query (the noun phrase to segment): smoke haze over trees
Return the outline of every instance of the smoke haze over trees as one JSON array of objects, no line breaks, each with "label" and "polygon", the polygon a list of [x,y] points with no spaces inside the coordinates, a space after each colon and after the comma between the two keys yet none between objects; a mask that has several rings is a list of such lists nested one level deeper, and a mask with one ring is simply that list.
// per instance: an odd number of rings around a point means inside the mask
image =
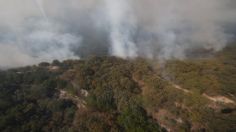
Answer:
[{"label": "smoke haze over trees", "polygon": [[48,1],[44,0],[23,0],[19,1],[11,0],[0,0],[0,15],[1,19],[0,26],[0,67],[13,67],[34,64],[43,61],[50,61],[56,58],[60,60],[85,57],[91,55],[112,55],[124,58],[134,58],[138,56],[165,60],[174,58],[181,59],[186,58],[186,52],[195,49],[202,49],[214,51],[218,51],[225,47],[228,42],[233,38],[235,32],[236,16],[236,2],[233,0],[208,0],[206,1],[192,0],[131,0],[52,0]]}]

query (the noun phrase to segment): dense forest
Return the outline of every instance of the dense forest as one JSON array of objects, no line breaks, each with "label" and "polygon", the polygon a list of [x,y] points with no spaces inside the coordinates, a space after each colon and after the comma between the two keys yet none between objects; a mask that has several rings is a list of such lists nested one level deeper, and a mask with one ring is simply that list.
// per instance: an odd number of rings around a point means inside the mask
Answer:
[{"label": "dense forest", "polygon": [[43,62],[38,65],[0,71],[0,131],[7,132],[68,132],[117,132],[121,131],[134,132],[181,131],[214,131],[218,132],[231,131],[236,131],[236,46],[229,46],[222,51],[211,56],[203,58],[194,58],[183,60],[170,60],[164,63],[160,63],[141,58],[130,60],[126,60],[114,57],[91,57],[79,60],[68,60],[61,62],[55,60],[51,63]]}]

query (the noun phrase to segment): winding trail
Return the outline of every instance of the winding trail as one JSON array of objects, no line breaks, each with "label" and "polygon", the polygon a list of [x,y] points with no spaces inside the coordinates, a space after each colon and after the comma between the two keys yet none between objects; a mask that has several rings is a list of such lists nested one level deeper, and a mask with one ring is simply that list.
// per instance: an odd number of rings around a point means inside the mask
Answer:
[{"label": "winding trail", "polygon": [[226,97],[222,96],[217,96],[213,97],[209,96],[208,95],[204,93],[203,96],[214,102],[217,102],[227,104],[235,104],[235,101],[232,100]]},{"label": "winding trail", "polygon": [[[205,93],[201,95],[206,98],[207,98],[207,99],[217,103],[232,104],[236,104],[235,101],[232,100],[224,96],[219,95],[217,96],[213,96],[215,97],[210,96]],[[192,92],[192,91],[185,89],[178,85],[170,82],[171,83],[173,87],[186,93],[191,94]]]},{"label": "winding trail", "polygon": [[185,89],[178,85],[173,83],[171,83],[173,87],[186,93],[193,93],[189,90]]},{"label": "winding trail", "polygon": [[[236,102],[233,100],[221,95],[215,96],[214,97],[210,96],[205,93],[201,95],[203,96],[201,97],[207,98],[207,99],[216,103],[231,104],[232,104],[236,105]],[[193,94],[193,92],[187,89],[185,89],[179,85],[176,84],[168,80],[164,79],[160,77],[159,78],[161,79],[170,82],[168,83],[174,87],[172,88],[174,88],[183,92],[187,94]],[[135,82],[138,83],[139,86],[144,90],[145,90],[146,86],[145,87],[145,82],[141,80],[136,79],[134,76],[132,77]]]}]

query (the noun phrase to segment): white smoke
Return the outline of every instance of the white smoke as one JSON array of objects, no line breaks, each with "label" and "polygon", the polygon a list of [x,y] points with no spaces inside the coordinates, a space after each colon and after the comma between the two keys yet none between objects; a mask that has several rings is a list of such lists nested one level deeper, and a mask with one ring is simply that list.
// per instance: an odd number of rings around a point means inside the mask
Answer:
[{"label": "white smoke", "polygon": [[1,65],[8,66],[18,66],[37,63],[41,61],[49,61],[53,59],[66,59],[89,55],[98,53],[100,55],[108,54],[124,58],[133,58],[138,56],[164,60],[176,58],[181,59],[188,57],[186,53],[197,49],[201,49],[209,51],[218,51],[225,47],[232,35],[236,34],[236,4],[235,0],[209,0],[205,1],[201,0],[66,0],[16,0],[0,0],[0,48],[0,59]]},{"label": "white smoke", "polygon": [[[225,27],[223,27],[225,22],[230,21],[236,22],[236,16],[228,13],[236,10],[228,7],[231,2],[230,0],[215,0],[201,1],[195,0],[191,1],[187,0],[105,0],[106,10],[105,10],[110,26],[111,54],[117,56],[125,58],[130,58],[140,56],[144,56],[150,58],[158,58],[164,60],[175,58],[180,59],[186,58],[186,52],[193,49],[205,49],[214,51],[218,51],[224,48],[231,36],[230,34],[226,33]],[[137,37],[137,28],[142,31],[144,35]],[[146,38],[142,37],[146,36]]]},{"label": "white smoke", "polygon": [[39,9],[42,15],[45,19],[46,20],[48,20],[46,13],[43,6],[43,0],[35,0],[35,2]]},{"label": "white smoke", "polygon": [[55,23],[50,23],[41,19],[31,18],[28,22],[27,27],[22,27],[17,31],[15,35],[15,39],[5,41],[0,44],[0,49],[1,47],[0,54],[3,56],[0,56],[0,62],[2,62],[1,67],[15,67],[24,65],[28,65],[38,63],[44,61],[51,61],[55,59],[64,60],[69,58],[74,59],[78,59],[79,57],[75,55],[72,51],[73,48],[77,48],[81,42],[82,38],[77,36],[77,37],[72,34],[64,32],[63,29],[60,29],[61,27]]},{"label": "white smoke", "polygon": [[[147,32],[151,32],[154,37],[154,41],[149,42],[150,47],[149,47],[152,52],[156,52],[154,50],[158,51],[157,56],[160,59],[170,59],[174,58],[181,59],[185,59],[187,51],[195,48],[212,50],[214,51],[218,51],[225,47],[228,41],[231,36],[227,33],[223,26],[225,22],[230,20],[225,18],[230,16],[232,22],[232,18],[236,18],[236,15],[229,15],[228,10],[233,10],[226,5],[230,3],[230,0],[210,0],[206,1],[192,0],[148,0],[144,2],[143,0],[139,0],[135,2],[136,10],[135,9],[136,14],[139,18],[139,21],[142,26]],[[148,8],[144,7],[145,4],[150,6]],[[236,19],[233,20],[235,23]]]},{"label": "white smoke", "polygon": [[36,7],[40,11],[39,15],[33,13],[27,17],[23,21],[19,21],[15,24],[11,24],[8,28],[3,28],[7,32],[0,34],[0,56],[1,68],[10,67],[15,67],[35,64],[44,61],[51,61],[55,59],[62,60],[69,59],[76,59],[80,58],[72,52],[73,48],[78,48],[82,41],[81,37],[72,33],[66,31],[64,28],[65,25],[62,25],[56,21],[49,20],[44,10],[43,5],[43,0],[35,0],[37,7],[32,2],[32,6]]},{"label": "white smoke", "polygon": [[28,27],[22,28],[21,32],[20,30],[21,35],[17,35],[20,37],[20,49],[29,55],[37,59],[37,58],[41,60],[48,61],[55,59],[64,60],[64,59],[73,58],[77,58],[71,50],[74,48],[78,47],[82,40],[82,38],[78,36],[74,36],[74,35],[70,33],[64,32],[60,25],[58,25],[55,23],[42,20],[32,19],[29,22]]},{"label": "white smoke", "polygon": [[1,55],[5,55],[4,56],[0,56],[0,61],[1,63],[0,68],[5,68],[23,66],[31,64],[34,64],[38,62],[38,61],[23,52],[15,45],[9,43],[5,43],[0,45],[0,49]]},{"label": "white smoke", "polygon": [[107,9],[106,11],[108,16],[108,20],[110,25],[111,31],[110,29],[111,49],[111,54],[115,56],[126,58],[128,57],[129,58],[137,57],[137,49],[135,44],[133,40],[132,41],[132,36],[134,33],[135,28],[136,30],[136,24],[134,16],[133,16],[131,8],[129,2],[125,0],[105,0],[106,8]]}]

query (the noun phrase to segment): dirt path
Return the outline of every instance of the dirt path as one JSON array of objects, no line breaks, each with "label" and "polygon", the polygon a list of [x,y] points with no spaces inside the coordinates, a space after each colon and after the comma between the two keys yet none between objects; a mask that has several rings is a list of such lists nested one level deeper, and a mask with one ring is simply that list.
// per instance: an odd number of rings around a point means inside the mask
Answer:
[{"label": "dirt path", "polygon": [[[224,96],[218,95],[219,96],[215,96],[213,97],[208,95],[204,93],[204,94],[201,95],[211,101],[218,103],[231,104],[235,104],[236,106],[236,102],[235,101],[228,98]],[[179,85],[176,84],[170,81],[169,80],[170,85],[171,85],[176,89],[180,90],[185,93],[189,94],[193,94],[191,93],[193,92],[187,89],[185,89]],[[144,82],[141,80],[136,79],[134,76],[132,77],[135,82],[139,84],[138,85],[142,88],[143,92],[145,92],[146,87]],[[163,80],[165,79],[161,78],[159,79],[163,79]]]},{"label": "dirt path", "polygon": [[172,83],[172,85],[173,87],[186,93],[193,93],[189,90],[185,89],[180,86],[176,84]]},{"label": "dirt path", "polygon": [[[201,95],[206,98],[207,98],[207,99],[217,103],[218,101],[218,103],[231,104],[236,104],[235,101],[232,100],[224,96],[219,95],[217,96],[212,97],[204,93],[204,94]],[[185,89],[178,85],[173,83],[171,83],[173,87],[186,93],[192,94],[190,93],[193,93],[189,90]]]},{"label": "dirt path", "polygon": [[213,97],[209,96],[208,95],[204,93],[203,96],[214,102],[217,102],[227,104],[234,104],[236,103],[232,100],[226,97],[222,96],[217,96]]}]

